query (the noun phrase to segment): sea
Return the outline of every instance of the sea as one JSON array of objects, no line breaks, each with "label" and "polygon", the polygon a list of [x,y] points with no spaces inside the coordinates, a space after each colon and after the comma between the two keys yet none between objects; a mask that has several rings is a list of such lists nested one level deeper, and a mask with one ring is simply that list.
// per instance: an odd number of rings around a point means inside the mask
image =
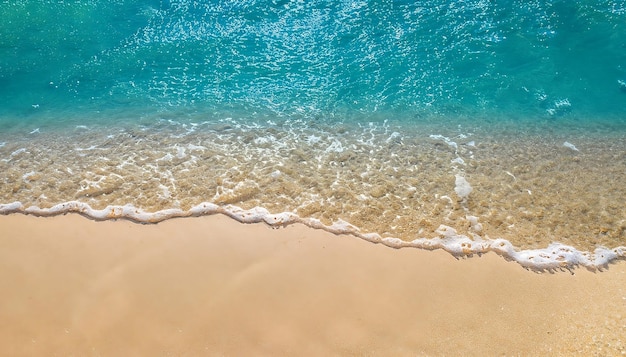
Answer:
[{"label": "sea", "polygon": [[76,213],[95,219],[128,219],[143,224],[178,217],[225,214],[244,223],[263,222],[275,227],[298,223],[399,248],[443,249],[459,257],[493,252],[533,270],[560,270],[581,266],[595,271],[626,256],[626,2],[619,0],[444,0],[404,1],[242,0],[222,1],[162,0],[0,0],[0,214],[50,215]]}]

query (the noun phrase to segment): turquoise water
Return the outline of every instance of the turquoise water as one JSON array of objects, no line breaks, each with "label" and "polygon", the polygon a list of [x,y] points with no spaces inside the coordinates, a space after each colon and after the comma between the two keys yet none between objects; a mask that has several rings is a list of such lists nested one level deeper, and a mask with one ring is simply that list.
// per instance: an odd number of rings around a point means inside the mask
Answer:
[{"label": "turquoise water", "polygon": [[[175,208],[183,210],[203,202],[267,208],[272,212],[290,212],[331,223],[340,220],[385,237],[415,238],[441,236],[440,223],[471,236],[503,237],[519,247],[544,247],[554,240],[591,250],[598,245],[616,247],[626,242],[625,186],[614,178],[626,171],[626,3],[619,1],[239,1],[219,2],[183,1],[14,1],[0,2],[0,155],[3,159],[1,202],[46,207],[75,199],[95,207],[130,204],[148,211]],[[458,176],[472,184],[472,194],[464,195]],[[474,215],[484,224],[486,230],[475,229]],[[542,201],[531,195],[540,189]]]},{"label": "turquoise water", "polygon": [[4,99],[0,114],[13,120],[54,120],[60,110],[64,117],[86,117],[85,112],[117,111],[136,106],[148,111],[175,111],[181,109],[245,113],[257,112],[277,116],[301,115],[328,118],[334,115],[349,115],[350,120],[360,120],[364,116],[389,111],[414,121],[417,114],[487,114],[529,118],[570,113],[581,116],[623,116],[626,112],[626,5],[621,1],[508,1],[495,3],[484,1],[338,1],[244,1],[224,2],[170,1],[15,1],[0,3],[0,96]]}]

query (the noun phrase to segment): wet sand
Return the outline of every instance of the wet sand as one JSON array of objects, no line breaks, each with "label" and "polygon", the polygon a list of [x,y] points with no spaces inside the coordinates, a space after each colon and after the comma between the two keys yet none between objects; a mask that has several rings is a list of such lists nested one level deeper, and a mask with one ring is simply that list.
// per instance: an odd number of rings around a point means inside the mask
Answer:
[{"label": "wet sand", "polygon": [[604,272],[593,273],[582,269],[570,273],[542,274],[530,272],[493,254],[461,260],[441,251],[396,250],[348,236],[339,236],[297,225],[275,230],[262,224],[244,225],[223,216],[175,219],[150,226],[124,221],[96,222],[77,215],[42,218],[15,214],[0,217],[0,354],[5,355],[303,355],[548,355],[626,355],[626,262],[619,261]]}]

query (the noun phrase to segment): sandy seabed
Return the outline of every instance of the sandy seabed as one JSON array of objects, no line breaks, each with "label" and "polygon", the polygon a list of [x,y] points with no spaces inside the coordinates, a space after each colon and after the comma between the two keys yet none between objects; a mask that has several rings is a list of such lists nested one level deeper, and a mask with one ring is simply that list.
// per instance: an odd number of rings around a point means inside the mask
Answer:
[{"label": "sandy seabed", "polygon": [[15,214],[0,218],[0,355],[33,355],[130,356],[137,355],[176,356],[213,355],[372,355],[376,356],[457,355],[626,355],[626,262],[618,261],[606,271],[593,273],[580,268],[571,273],[541,274],[531,272],[494,254],[460,260],[442,251],[396,250],[348,236],[339,236],[297,225],[275,230],[261,224],[245,225],[221,215],[169,220],[152,226],[123,221],[96,222],[77,215],[42,218]]},{"label": "sandy seabed", "polygon": [[477,239],[504,239],[520,249],[542,249],[555,242],[571,246],[578,250],[592,252],[598,247],[618,248],[626,241],[626,180],[621,179],[626,171],[626,130],[624,126],[601,128],[596,132],[579,128],[554,130],[554,124],[475,127],[469,124],[444,130],[443,124],[415,126],[391,124],[316,126],[306,121],[289,121],[269,127],[236,127],[241,124],[233,120],[215,124],[157,124],[147,127],[80,128],[32,133],[0,133],[0,203],[20,202],[25,208],[34,206],[46,209],[62,203],[77,201],[99,210],[112,206],[132,205],[147,212],[175,209],[187,210],[204,202],[223,206],[232,205],[245,209],[261,207],[274,214],[288,212],[330,225],[340,220],[350,223],[364,233],[373,233],[410,242],[416,239],[442,237],[438,230],[442,224],[454,228],[458,234]]}]

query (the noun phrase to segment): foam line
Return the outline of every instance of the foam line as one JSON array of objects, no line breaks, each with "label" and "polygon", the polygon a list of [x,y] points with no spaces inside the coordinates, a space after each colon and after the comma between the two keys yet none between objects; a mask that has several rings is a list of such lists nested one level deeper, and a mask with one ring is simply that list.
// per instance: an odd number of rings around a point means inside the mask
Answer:
[{"label": "foam line", "polygon": [[392,248],[416,248],[430,250],[442,249],[457,257],[468,257],[493,252],[508,260],[516,262],[526,269],[542,272],[569,271],[577,267],[583,267],[593,271],[606,269],[611,262],[626,259],[626,247],[622,246],[612,249],[600,247],[593,252],[580,251],[573,247],[558,243],[554,243],[542,249],[519,250],[505,239],[473,239],[457,233],[455,229],[442,224],[436,231],[440,236],[436,238],[420,238],[409,242],[396,238],[383,238],[375,233],[363,233],[356,227],[344,221],[340,220],[329,226],[316,219],[310,218],[302,218],[293,213],[287,212],[273,214],[264,208],[258,207],[247,210],[232,205],[222,206],[205,202],[186,210],[176,209],[168,209],[155,212],[147,212],[131,205],[119,206],[109,206],[100,210],[91,208],[88,204],[76,201],[71,201],[43,209],[36,206],[25,207],[21,202],[0,204],[0,213],[5,215],[19,213],[45,217],[73,213],[77,213],[97,221],[120,219],[125,219],[140,223],[157,223],[169,219],[183,217],[193,217],[217,214],[223,214],[242,223],[265,223],[273,227],[281,227],[296,223],[300,223],[315,229],[321,229],[336,234],[348,234],[373,243],[379,243]]}]

